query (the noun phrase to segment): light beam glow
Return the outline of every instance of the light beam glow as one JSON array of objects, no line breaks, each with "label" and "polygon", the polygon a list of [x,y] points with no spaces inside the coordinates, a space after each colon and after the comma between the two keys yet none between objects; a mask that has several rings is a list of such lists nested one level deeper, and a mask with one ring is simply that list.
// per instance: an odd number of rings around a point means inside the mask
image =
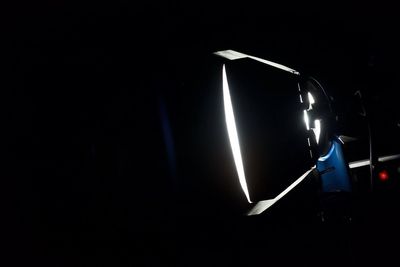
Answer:
[{"label": "light beam glow", "polygon": [[246,181],[242,158],[240,148],[238,136],[233,110],[227,78],[225,67],[223,64],[223,97],[224,105],[225,117],[229,138],[232,151],[237,172],[240,184],[245,195],[249,203],[252,203],[250,199]]}]

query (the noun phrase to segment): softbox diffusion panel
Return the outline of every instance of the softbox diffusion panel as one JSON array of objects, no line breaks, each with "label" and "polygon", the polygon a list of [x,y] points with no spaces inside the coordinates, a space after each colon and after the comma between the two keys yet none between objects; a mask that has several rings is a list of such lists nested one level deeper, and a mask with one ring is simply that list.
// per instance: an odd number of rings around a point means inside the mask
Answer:
[{"label": "softbox diffusion panel", "polygon": [[[312,167],[312,163],[307,138],[307,134],[298,86],[298,76],[269,66],[250,59],[241,59],[225,62],[226,72],[240,145],[247,185],[251,201],[263,200],[275,197],[304,173]],[[215,89],[222,90],[222,83]]]}]

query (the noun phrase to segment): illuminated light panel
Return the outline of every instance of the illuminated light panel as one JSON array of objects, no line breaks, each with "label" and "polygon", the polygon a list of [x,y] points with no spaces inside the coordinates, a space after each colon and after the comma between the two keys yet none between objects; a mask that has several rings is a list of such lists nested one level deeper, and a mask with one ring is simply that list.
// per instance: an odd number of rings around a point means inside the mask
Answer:
[{"label": "illuminated light panel", "polygon": [[312,109],[312,105],[316,103],[315,102],[314,98],[310,92],[308,92],[308,97],[310,105],[310,109]]},{"label": "illuminated light panel", "polygon": [[314,122],[315,128],[312,129],[315,135],[317,144],[319,143],[319,141],[321,130],[321,124],[320,120],[315,120]]},{"label": "illuminated light panel", "polygon": [[239,142],[234,115],[230,94],[225,67],[223,64],[223,97],[224,105],[225,117],[229,138],[232,151],[237,172],[239,179],[240,184],[245,195],[249,203],[252,203],[249,196],[242,159]]},{"label": "illuminated light panel", "polygon": [[309,119],[308,114],[306,110],[304,110],[304,121],[306,125],[307,130],[310,130],[309,121]]}]

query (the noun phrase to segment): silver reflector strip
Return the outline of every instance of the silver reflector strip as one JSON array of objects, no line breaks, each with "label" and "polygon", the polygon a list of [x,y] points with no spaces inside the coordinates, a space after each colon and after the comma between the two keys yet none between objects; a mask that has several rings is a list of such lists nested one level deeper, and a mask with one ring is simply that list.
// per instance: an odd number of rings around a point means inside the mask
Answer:
[{"label": "silver reflector strip", "polygon": [[225,50],[223,51],[219,51],[214,53],[214,54],[225,58],[229,60],[234,60],[244,58],[249,58],[260,62],[285,71],[289,72],[293,74],[299,75],[301,74],[297,71],[281,64],[270,61],[260,58],[249,55],[232,50]]},{"label": "silver reflector strip", "polygon": [[294,188],[308,176],[315,168],[315,166],[312,167],[312,168],[305,173],[288,187],[276,197],[273,199],[266,200],[258,202],[247,214],[248,215],[257,215],[263,212],[273,205],[289,192]]}]

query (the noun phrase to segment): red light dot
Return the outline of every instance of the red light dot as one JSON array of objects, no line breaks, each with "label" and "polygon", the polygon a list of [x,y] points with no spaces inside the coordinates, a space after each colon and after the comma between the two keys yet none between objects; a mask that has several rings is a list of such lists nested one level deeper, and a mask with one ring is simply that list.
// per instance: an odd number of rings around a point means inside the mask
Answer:
[{"label": "red light dot", "polygon": [[379,172],[378,176],[381,181],[383,181],[383,182],[388,180],[389,179],[389,175],[387,171],[385,170],[383,170]]}]

